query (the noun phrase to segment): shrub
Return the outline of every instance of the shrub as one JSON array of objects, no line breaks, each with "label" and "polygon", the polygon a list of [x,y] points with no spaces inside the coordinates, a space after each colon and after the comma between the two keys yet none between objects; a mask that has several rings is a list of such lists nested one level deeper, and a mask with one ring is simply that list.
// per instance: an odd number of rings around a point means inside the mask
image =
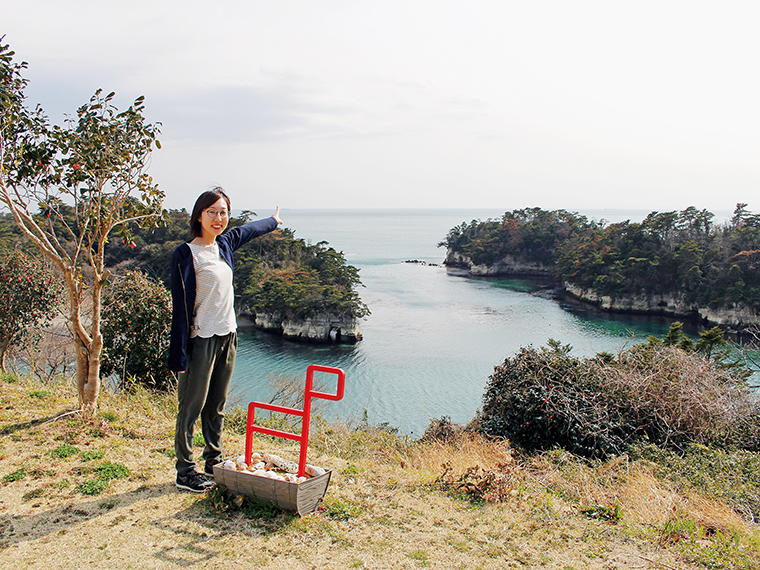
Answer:
[{"label": "shrub", "polygon": [[17,250],[3,257],[0,263],[0,370],[6,372],[5,363],[7,354],[11,347],[20,345],[23,341],[26,345],[35,345],[41,337],[35,331],[40,327],[46,326],[56,315],[62,303],[62,288],[52,270],[42,263]]},{"label": "shrub", "polygon": [[733,445],[748,449],[757,449],[760,411],[744,381],[744,375],[723,367],[700,354],[665,345],[641,345],[620,353],[617,360],[605,354],[589,359],[578,359],[570,354],[571,347],[550,340],[547,348],[522,348],[518,354],[496,367],[488,382],[479,427],[487,435],[509,438],[512,442],[529,450],[543,450],[558,446],[583,456],[601,458],[622,453],[634,442],[644,440],[665,448],[682,449],[690,443]]},{"label": "shrub", "polygon": [[426,442],[431,441],[435,441],[443,443],[451,443],[456,441],[463,433],[465,429],[463,426],[452,423],[449,416],[443,416],[440,418],[431,420],[422,437],[421,440]]},{"label": "shrub", "polygon": [[172,385],[172,376],[167,367],[167,358],[171,320],[171,295],[164,286],[151,280],[144,273],[130,271],[105,294],[101,328],[104,340],[104,356],[101,370],[104,375],[117,374],[123,387],[128,387],[131,382],[164,391]]}]

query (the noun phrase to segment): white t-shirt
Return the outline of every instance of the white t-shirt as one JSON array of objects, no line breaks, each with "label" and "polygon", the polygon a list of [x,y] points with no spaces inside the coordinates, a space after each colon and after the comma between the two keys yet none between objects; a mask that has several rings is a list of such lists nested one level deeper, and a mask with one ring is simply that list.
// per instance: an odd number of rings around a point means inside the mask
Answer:
[{"label": "white t-shirt", "polygon": [[196,297],[194,309],[193,322],[190,333],[191,337],[209,338],[215,335],[223,336],[235,331],[237,327],[234,306],[234,294],[232,280],[232,270],[226,262],[220,257],[218,245],[203,246],[188,243],[192,253],[196,277]]}]

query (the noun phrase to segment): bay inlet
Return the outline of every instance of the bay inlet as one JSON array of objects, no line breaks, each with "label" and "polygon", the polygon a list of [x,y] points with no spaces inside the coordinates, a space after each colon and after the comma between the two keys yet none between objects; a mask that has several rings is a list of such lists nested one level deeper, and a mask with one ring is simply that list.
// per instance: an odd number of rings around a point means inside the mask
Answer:
[{"label": "bay inlet", "polygon": [[[280,377],[304,379],[309,363],[338,367],[346,372],[345,397],[339,402],[325,402],[320,412],[328,420],[361,421],[365,416],[371,424],[386,423],[413,437],[420,437],[431,419],[448,416],[456,423],[467,423],[479,409],[485,385],[494,367],[526,345],[543,346],[550,338],[572,346],[576,356],[589,356],[604,351],[613,352],[667,331],[670,320],[600,314],[531,294],[531,282],[501,279],[471,279],[448,274],[442,264],[446,251],[436,246],[453,226],[473,220],[501,217],[505,210],[283,210],[284,225],[294,230],[296,237],[315,243],[324,241],[345,254],[347,261],[358,268],[364,286],[358,292],[373,313],[359,324],[364,339],[355,345],[311,345],[291,342],[240,324],[238,358],[228,406],[244,406],[250,401],[268,401],[273,393],[272,380]],[[607,211],[579,212],[595,219],[640,221],[649,211]],[[325,375],[325,389],[330,392],[333,379]]]}]

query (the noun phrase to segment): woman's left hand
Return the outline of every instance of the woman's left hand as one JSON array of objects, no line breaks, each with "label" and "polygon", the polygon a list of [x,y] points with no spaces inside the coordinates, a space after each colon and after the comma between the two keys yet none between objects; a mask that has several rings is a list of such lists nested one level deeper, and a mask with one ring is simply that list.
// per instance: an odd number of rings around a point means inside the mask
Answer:
[{"label": "woman's left hand", "polygon": [[274,212],[273,216],[277,222],[278,225],[282,225],[283,223],[279,216],[279,206],[277,206],[276,209],[275,214]]}]

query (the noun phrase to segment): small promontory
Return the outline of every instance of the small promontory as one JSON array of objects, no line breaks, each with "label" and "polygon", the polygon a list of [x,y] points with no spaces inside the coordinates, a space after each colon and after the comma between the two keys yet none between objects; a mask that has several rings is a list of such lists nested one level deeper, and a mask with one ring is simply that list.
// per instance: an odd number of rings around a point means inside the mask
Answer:
[{"label": "small promontory", "polygon": [[474,277],[501,276],[552,279],[568,295],[607,311],[641,314],[654,314],[701,321],[737,332],[760,325],[760,215],[748,213],[745,204],[738,204],[732,218],[722,225],[713,223],[714,214],[688,206],[684,211],[652,212],[641,223],[628,221],[610,224],[563,210],[548,211],[532,208],[506,212],[501,219],[477,220],[456,226],[439,245],[447,248],[446,265],[451,271]]}]

